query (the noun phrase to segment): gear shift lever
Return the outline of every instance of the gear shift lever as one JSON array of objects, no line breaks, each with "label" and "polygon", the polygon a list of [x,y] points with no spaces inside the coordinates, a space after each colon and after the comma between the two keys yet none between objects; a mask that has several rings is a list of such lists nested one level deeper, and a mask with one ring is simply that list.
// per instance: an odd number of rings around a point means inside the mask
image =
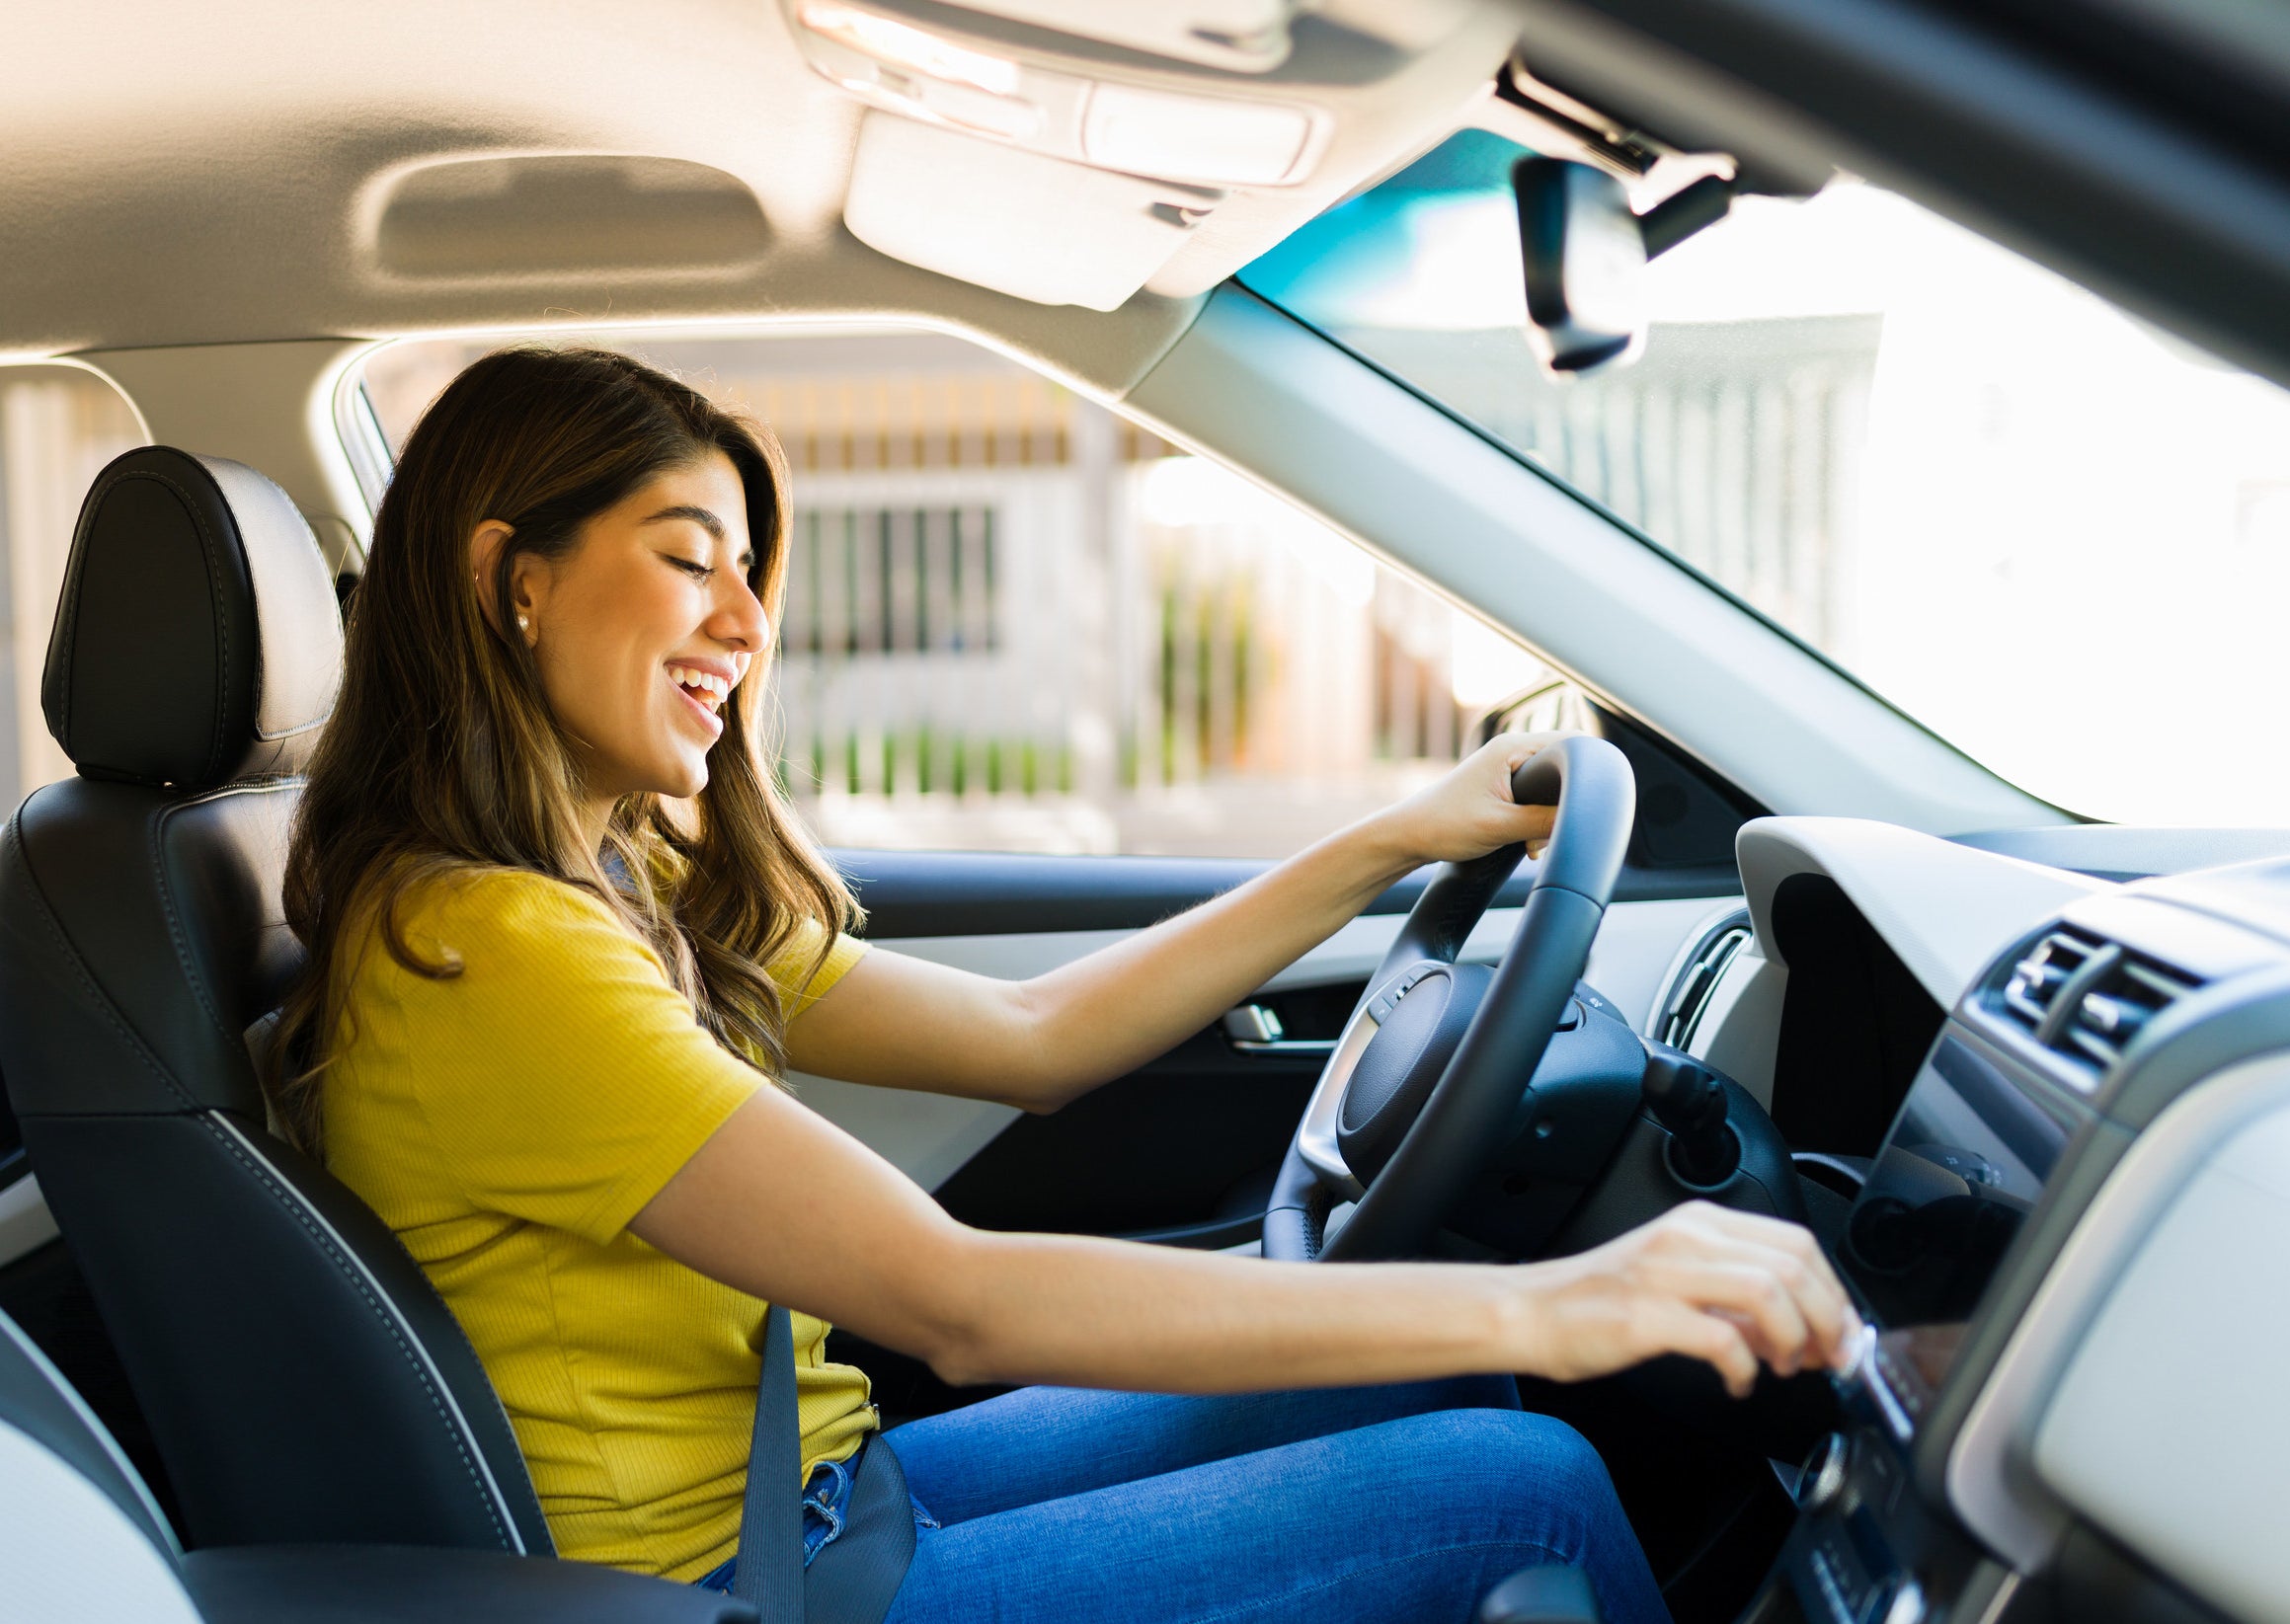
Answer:
[{"label": "gear shift lever", "polygon": [[1674,1048],[1649,1044],[1641,1095],[1647,1111],[1671,1135],[1665,1154],[1672,1173],[1683,1183],[1705,1190],[1724,1183],[1740,1165],[1742,1150],[1738,1136],[1727,1121],[1727,1095],[1719,1074]]}]

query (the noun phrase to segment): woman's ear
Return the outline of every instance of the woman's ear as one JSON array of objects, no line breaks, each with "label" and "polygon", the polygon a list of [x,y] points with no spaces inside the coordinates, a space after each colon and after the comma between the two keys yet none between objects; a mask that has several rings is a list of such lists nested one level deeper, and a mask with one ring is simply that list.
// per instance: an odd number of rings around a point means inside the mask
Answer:
[{"label": "woman's ear", "polygon": [[469,550],[473,585],[481,615],[496,632],[500,631],[492,582],[500,561],[502,550],[513,532],[513,527],[504,521],[488,520],[479,524],[472,534]]},{"label": "woman's ear", "polygon": [[[546,594],[547,573],[545,562],[530,553],[517,555],[511,563],[510,596],[518,634],[528,647],[538,641],[539,599]],[[492,584],[503,551],[514,530],[504,521],[486,520],[472,534],[470,553],[473,565],[473,581],[482,614],[495,631],[501,632]]]}]

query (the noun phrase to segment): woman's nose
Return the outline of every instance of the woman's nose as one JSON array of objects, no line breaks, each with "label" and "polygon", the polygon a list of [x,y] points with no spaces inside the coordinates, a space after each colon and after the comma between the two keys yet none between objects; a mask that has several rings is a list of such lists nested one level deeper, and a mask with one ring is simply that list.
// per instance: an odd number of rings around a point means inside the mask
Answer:
[{"label": "woman's nose", "polygon": [[763,604],[744,580],[734,580],[720,598],[707,630],[719,640],[759,655],[767,648],[771,630]]}]

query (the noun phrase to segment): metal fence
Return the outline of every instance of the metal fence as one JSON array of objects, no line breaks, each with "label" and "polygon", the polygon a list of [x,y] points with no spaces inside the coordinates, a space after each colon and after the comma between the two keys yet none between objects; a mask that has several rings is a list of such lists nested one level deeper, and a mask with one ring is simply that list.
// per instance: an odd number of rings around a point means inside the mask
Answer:
[{"label": "metal fence", "polygon": [[1543,378],[1517,333],[1360,330],[1344,338],[1566,481],[1810,642],[1835,654],[1847,646],[1862,450],[1883,317],[1869,314],[1656,326],[1643,358],[1629,368],[1560,384]]}]

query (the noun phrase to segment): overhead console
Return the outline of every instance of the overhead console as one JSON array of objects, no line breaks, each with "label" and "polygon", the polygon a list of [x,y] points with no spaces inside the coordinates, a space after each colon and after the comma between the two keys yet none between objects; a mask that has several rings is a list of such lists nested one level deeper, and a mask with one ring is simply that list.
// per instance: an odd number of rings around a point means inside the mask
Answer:
[{"label": "overhead console", "polygon": [[[1840,1382],[1848,1421],[1808,1460],[1798,1487],[1800,1515],[1777,1574],[1805,1617],[1854,1623],[2128,1616],[2141,1585],[2175,1609],[2151,1616],[2290,1617],[2290,1543],[2282,1540],[2282,1462],[2290,1457],[2290,1412],[2280,1401],[2281,1349],[2290,1344],[2290,1303],[2272,1263],[2290,1252],[2290,863],[2277,861],[2083,893],[1995,953],[1959,990],[1846,1220],[1836,1259],[1870,1327],[1857,1366]],[[2099,1597],[2076,1589],[2097,1551],[2120,1569]],[[1752,862],[1744,835],[1753,915],[1781,862]],[[1907,962],[1934,961],[1911,931],[1895,944]],[[1895,910],[1929,905],[1894,892]]]},{"label": "overhead console", "polygon": [[781,0],[787,28],[811,67],[866,106],[845,201],[844,224],[857,239],[893,258],[1036,302],[1112,311],[1144,286],[1181,298],[1202,293],[1346,193],[1448,134],[1490,90],[1514,43],[1517,20],[1499,7],[1292,0],[1121,0],[1087,7],[1041,0]]}]

